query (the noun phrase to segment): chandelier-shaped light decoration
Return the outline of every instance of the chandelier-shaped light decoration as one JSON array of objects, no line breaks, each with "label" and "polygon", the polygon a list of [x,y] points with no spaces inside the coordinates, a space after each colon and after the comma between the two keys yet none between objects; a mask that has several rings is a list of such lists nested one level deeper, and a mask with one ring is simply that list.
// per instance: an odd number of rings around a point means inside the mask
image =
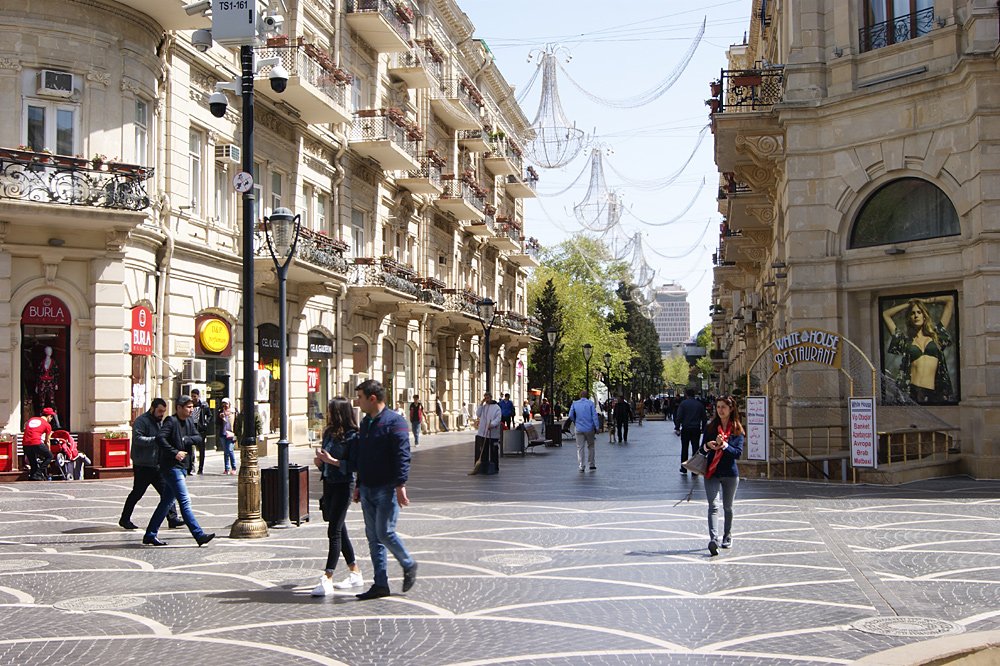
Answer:
[{"label": "chandelier-shaped light decoration", "polygon": [[559,168],[569,163],[582,151],[584,143],[584,132],[580,130],[565,116],[560,100],[556,72],[559,54],[565,53],[568,61],[572,58],[564,48],[549,44],[544,50],[534,51],[529,55],[529,60],[538,56],[542,73],[542,87],[538,110],[530,128],[534,138],[525,146],[529,159],[542,168]]}]

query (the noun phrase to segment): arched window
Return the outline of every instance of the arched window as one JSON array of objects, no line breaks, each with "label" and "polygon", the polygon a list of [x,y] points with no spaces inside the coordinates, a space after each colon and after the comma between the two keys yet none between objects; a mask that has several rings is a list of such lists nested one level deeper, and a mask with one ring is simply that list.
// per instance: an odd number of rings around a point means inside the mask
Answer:
[{"label": "arched window", "polygon": [[849,248],[858,248],[957,235],[961,232],[957,212],[947,196],[933,184],[918,178],[904,178],[889,183],[874,193],[864,204],[858,214],[852,230]]},{"label": "arched window", "polygon": [[363,338],[359,336],[354,338],[352,342],[352,354],[353,370],[355,374],[367,374],[368,370],[369,350],[367,341]]}]

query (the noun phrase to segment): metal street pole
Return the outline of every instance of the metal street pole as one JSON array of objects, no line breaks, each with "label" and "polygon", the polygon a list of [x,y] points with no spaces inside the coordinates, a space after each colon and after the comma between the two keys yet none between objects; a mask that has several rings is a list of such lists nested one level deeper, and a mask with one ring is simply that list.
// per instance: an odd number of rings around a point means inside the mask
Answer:
[{"label": "metal street pole", "polygon": [[593,346],[589,343],[583,344],[583,355],[585,359],[586,372],[585,373],[585,389],[590,396],[591,390],[589,364],[593,353]]},{"label": "metal street pole", "polygon": [[476,304],[477,309],[477,313],[484,330],[484,346],[485,348],[484,357],[486,368],[486,381],[485,390],[493,396],[492,383],[492,360],[490,346],[490,342],[491,330],[496,316],[495,303],[489,298],[484,298]]},{"label": "metal street pole", "polygon": [[[261,516],[261,484],[255,423],[256,366],[254,348],[254,251],[255,197],[252,188],[243,194],[242,292],[243,300],[243,389],[242,401],[243,439],[240,445],[240,467],[238,481],[238,515],[231,528],[230,538],[259,538],[268,536],[268,529]],[[242,45],[240,49],[242,116],[242,167],[244,172],[253,174],[254,82],[254,53],[251,45]]]}]

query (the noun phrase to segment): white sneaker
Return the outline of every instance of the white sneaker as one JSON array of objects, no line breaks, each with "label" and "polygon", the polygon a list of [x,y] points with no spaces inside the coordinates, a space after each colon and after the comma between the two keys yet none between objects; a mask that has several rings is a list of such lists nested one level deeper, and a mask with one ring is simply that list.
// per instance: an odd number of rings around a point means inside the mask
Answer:
[{"label": "white sneaker", "polygon": [[311,591],[311,596],[316,597],[322,597],[329,596],[334,594],[334,584],[331,578],[325,575],[322,575],[319,584]]},{"label": "white sneaker", "polygon": [[333,586],[337,589],[348,589],[354,587],[359,587],[364,585],[363,577],[360,571],[350,571],[348,576],[344,580],[334,584]]}]

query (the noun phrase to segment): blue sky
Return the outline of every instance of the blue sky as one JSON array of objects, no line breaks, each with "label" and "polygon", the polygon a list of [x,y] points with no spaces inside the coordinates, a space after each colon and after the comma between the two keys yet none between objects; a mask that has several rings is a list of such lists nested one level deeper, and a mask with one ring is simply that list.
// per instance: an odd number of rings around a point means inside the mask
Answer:
[{"label": "blue sky", "polygon": [[[573,85],[560,70],[559,93],[567,117],[605,148],[605,175],[609,186],[621,192],[626,210],[619,223],[624,237],[641,232],[646,262],[657,271],[655,285],[677,280],[690,292],[692,334],[709,322],[708,307],[712,283],[711,255],[717,247],[720,218],[715,200],[719,177],[713,161],[713,136],[708,132],[688,166],[674,183],[663,189],[640,188],[633,181],[664,179],[682,166],[697,145],[699,132],[708,122],[709,84],[726,65],[725,52],[732,43],[741,43],[749,22],[752,0],[706,0],[703,4],[663,0],[634,0],[628,4],[581,0],[465,0],[460,4],[476,27],[476,36],[486,40],[501,71],[519,95],[535,73],[537,59],[527,62],[529,53],[548,44],[561,44],[572,54],[572,61],[560,63],[586,92],[607,99],[626,99],[648,91],[667,79],[682,61],[705,18],[706,32],[686,69],[664,95],[643,107],[619,109],[595,102]],[[589,156],[586,150],[562,169],[540,169],[539,198],[526,203],[526,235],[537,237],[545,246],[558,243],[583,230],[573,215],[573,205],[583,200],[589,183]],[[541,90],[540,75],[521,104],[529,121],[535,117]],[[565,189],[586,169],[581,179],[563,195],[543,196]],[[680,215],[693,200],[694,204],[675,223],[662,225]]]}]

